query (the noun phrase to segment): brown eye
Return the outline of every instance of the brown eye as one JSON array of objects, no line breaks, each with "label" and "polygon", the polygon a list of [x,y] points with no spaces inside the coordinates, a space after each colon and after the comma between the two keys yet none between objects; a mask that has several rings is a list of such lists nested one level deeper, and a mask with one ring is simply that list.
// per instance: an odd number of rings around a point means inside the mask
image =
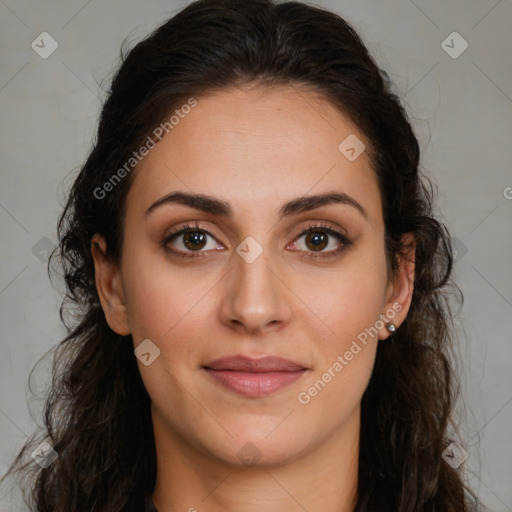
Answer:
[{"label": "brown eye", "polygon": [[[216,240],[210,232],[197,226],[187,225],[168,236],[160,243],[165,251],[171,253],[184,257],[200,257],[205,255],[207,249],[221,249],[222,247]],[[209,241],[210,238],[214,242]]]},{"label": "brown eye", "polygon": [[206,237],[203,232],[199,231],[188,231],[183,233],[182,232],[183,241],[185,246],[190,250],[195,250],[202,249],[206,243]]},{"label": "brown eye", "polygon": [[306,236],[306,243],[308,247],[315,251],[319,250],[323,250],[328,244],[328,235],[319,231],[309,231]]},{"label": "brown eye", "polygon": [[[305,253],[304,257],[314,260],[333,258],[337,256],[351,245],[351,241],[343,235],[326,225],[312,225],[300,234],[292,245],[296,249],[298,248],[300,253]],[[168,236],[160,243],[166,252],[174,254],[184,258],[199,257],[207,255],[208,249],[213,250],[218,250],[223,249],[223,246],[217,242],[215,238],[209,231],[198,226],[193,226],[187,225]],[[303,248],[301,248],[298,240],[304,237]],[[213,239],[209,248],[208,245],[209,242],[208,238]],[[334,247],[329,250],[324,250],[332,246]]]},{"label": "brown eye", "polygon": [[[352,242],[345,236],[326,225],[311,225],[297,237],[295,242],[292,245],[299,249],[299,252],[305,253],[305,257],[313,260],[328,259],[336,257],[350,246]],[[299,240],[304,237],[304,242],[299,244]],[[330,246],[332,250],[324,250]],[[304,248],[299,247],[303,244]],[[336,245],[335,241],[339,242]]]}]

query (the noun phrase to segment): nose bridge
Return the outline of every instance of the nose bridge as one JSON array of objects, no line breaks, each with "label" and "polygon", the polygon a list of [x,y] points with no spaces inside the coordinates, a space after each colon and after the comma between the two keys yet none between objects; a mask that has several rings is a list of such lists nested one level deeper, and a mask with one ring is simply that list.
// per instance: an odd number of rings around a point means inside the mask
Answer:
[{"label": "nose bridge", "polygon": [[288,319],[289,307],[282,278],[278,277],[279,273],[277,259],[271,257],[273,252],[269,247],[265,247],[266,243],[261,243],[252,237],[247,237],[237,248],[233,256],[231,276],[224,298],[222,310],[223,320],[228,323],[243,323],[248,330],[258,330],[273,322],[282,322]]},{"label": "nose bridge", "polygon": [[273,277],[272,268],[273,264],[270,255],[270,248],[261,246],[253,237],[249,237],[237,247],[236,251],[237,255],[234,258],[234,271],[237,288],[249,292],[256,292],[260,290],[268,294],[273,289]]}]

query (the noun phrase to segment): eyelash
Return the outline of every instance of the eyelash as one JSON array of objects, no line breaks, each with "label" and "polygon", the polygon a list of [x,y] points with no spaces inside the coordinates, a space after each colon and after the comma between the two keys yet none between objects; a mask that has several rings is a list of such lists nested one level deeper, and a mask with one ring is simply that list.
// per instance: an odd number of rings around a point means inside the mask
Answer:
[{"label": "eyelash", "polygon": [[[315,261],[335,258],[342,252],[344,252],[352,243],[348,238],[324,223],[319,224],[311,224],[296,237],[295,240],[299,239],[303,236],[311,232],[319,231],[323,231],[337,239],[341,243],[341,247],[334,250],[316,253],[312,251],[310,256],[304,256],[307,258]],[[205,251],[190,252],[186,254],[169,248],[168,244],[173,240],[181,235],[191,232],[200,231],[205,233],[215,239],[215,237],[207,230],[202,228],[198,225],[186,224],[174,231],[162,241],[161,246],[167,252],[183,258],[188,258],[203,257]],[[301,252],[310,252],[310,251],[298,251]]]}]

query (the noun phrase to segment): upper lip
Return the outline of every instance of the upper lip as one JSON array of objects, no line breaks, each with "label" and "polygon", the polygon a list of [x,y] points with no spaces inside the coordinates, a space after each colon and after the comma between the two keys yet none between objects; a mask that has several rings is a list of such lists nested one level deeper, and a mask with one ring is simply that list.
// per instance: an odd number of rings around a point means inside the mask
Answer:
[{"label": "upper lip", "polygon": [[213,370],[227,370],[257,373],[288,371],[296,371],[308,369],[302,365],[293,361],[275,356],[268,356],[257,358],[253,358],[240,355],[230,356],[217,359],[205,365],[205,368]]}]

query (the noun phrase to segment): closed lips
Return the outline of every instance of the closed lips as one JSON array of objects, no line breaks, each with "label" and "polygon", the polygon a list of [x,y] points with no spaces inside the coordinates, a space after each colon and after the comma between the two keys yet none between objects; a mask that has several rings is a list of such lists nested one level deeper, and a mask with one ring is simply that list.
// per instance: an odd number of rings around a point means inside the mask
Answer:
[{"label": "closed lips", "polygon": [[268,356],[256,359],[243,356],[232,356],[212,361],[202,368],[225,390],[247,398],[259,398],[270,395],[296,382],[309,369],[296,362],[274,356]]},{"label": "closed lips", "polygon": [[204,366],[206,369],[222,371],[236,371],[252,373],[281,372],[286,371],[291,372],[308,369],[302,365],[289,360],[274,356],[269,356],[261,358],[251,358],[243,356],[230,356],[213,361]]}]

